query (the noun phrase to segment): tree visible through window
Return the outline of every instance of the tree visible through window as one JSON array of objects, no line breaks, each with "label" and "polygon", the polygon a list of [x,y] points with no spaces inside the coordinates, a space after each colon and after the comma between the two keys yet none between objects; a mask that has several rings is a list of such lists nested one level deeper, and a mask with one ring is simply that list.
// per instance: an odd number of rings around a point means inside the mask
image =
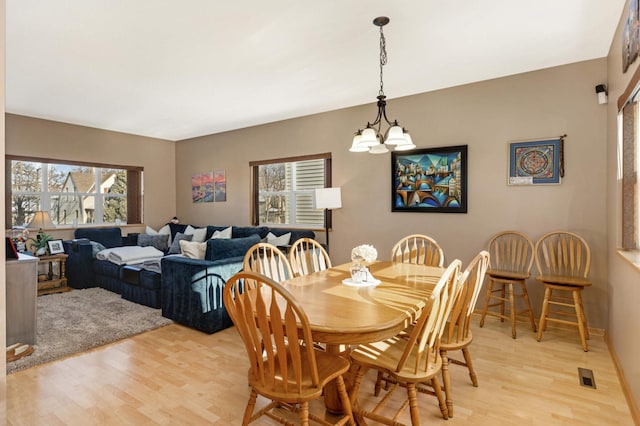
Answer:
[{"label": "tree visible through window", "polygon": [[252,185],[253,191],[252,216],[254,225],[281,225],[311,228],[318,228],[324,225],[324,212],[313,208],[313,199],[314,189],[323,188],[330,186],[330,153],[321,155],[281,159],[250,163],[252,170]]},{"label": "tree visible through window", "polygon": [[[59,225],[107,224],[116,223],[137,223],[141,221],[140,203],[138,201],[140,184],[136,181],[132,186],[128,179],[141,180],[142,170],[138,168],[97,167],[97,165],[79,164],[66,164],[28,159],[11,159],[7,157],[7,166],[11,171],[11,181],[8,191],[11,195],[10,211],[7,215],[10,220],[9,226],[19,226],[28,224],[34,212],[41,210],[48,211],[54,224]],[[129,205],[134,207],[132,215]],[[132,194],[127,188],[133,188]]]}]

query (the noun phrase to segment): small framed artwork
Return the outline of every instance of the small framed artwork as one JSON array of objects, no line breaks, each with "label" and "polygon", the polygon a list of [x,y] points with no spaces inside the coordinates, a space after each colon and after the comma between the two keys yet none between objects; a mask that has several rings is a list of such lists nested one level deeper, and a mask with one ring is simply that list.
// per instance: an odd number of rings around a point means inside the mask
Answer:
[{"label": "small framed artwork", "polygon": [[508,185],[529,185],[552,184],[560,184],[561,178],[564,174],[564,156],[563,152],[565,135],[560,137],[536,140],[509,142],[509,168]]},{"label": "small framed artwork", "polygon": [[422,149],[402,152],[392,151],[392,212],[430,212],[453,213],[467,213],[467,145]]},{"label": "small framed artwork", "polygon": [[64,253],[64,248],[62,239],[58,239],[54,240],[51,240],[47,241],[48,249],[50,254],[53,255],[57,254]]}]

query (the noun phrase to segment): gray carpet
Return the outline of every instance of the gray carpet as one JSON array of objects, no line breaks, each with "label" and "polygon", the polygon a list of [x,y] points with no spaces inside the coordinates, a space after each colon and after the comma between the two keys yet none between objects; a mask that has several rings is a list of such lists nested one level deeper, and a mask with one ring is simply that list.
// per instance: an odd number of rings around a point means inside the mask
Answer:
[{"label": "gray carpet", "polygon": [[11,373],[87,350],[172,323],[172,321],[161,316],[160,309],[154,309],[122,299],[118,294],[99,288],[91,288],[62,293],[39,296],[37,300],[37,340],[33,354],[7,364],[7,374]]}]

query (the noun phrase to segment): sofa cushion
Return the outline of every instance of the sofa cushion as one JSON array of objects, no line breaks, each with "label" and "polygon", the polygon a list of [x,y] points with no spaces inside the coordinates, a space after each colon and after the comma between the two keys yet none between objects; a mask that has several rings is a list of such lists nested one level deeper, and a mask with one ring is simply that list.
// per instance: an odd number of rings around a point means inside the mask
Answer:
[{"label": "sofa cushion", "polygon": [[117,279],[120,279],[120,271],[121,265],[118,265],[107,260],[99,260],[97,259],[93,261],[93,270],[96,274]]},{"label": "sofa cushion", "polygon": [[171,247],[169,249],[168,254],[177,254],[181,253],[180,242],[181,241],[192,241],[193,235],[189,234],[185,234],[178,232],[173,240]]},{"label": "sofa cushion", "polygon": [[258,233],[260,239],[265,238],[269,231],[269,228],[264,226],[260,227],[248,226],[249,227],[232,226],[232,238],[242,238],[250,236]]},{"label": "sofa cushion", "polygon": [[224,259],[241,256],[244,256],[250,247],[260,242],[261,238],[258,234],[254,234],[243,238],[221,239],[211,239],[207,240],[207,245],[205,259],[213,261],[215,260]]},{"label": "sofa cushion", "polygon": [[101,243],[104,247],[109,248],[123,246],[122,235],[120,228],[79,228],[74,231],[74,235],[76,239],[82,238]]},{"label": "sofa cushion", "polygon": [[169,234],[158,234],[154,235],[146,234],[139,234],[138,237],[138,245],[142,247],[151,246],[161,251],[166,252],[169,246]]}]

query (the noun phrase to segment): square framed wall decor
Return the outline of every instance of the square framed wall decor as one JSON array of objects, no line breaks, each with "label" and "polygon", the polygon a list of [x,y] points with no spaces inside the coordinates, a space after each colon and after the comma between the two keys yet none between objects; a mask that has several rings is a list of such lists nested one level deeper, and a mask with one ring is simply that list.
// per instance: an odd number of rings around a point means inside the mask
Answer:
[{"label": "square framed wall decor", "polygon": [[529,185],[560,184],[564,173],[564,139],[566,135],[555,138],[547,138],[535,140],[508,142],[509,162],[509,166],[508,185]]}]

